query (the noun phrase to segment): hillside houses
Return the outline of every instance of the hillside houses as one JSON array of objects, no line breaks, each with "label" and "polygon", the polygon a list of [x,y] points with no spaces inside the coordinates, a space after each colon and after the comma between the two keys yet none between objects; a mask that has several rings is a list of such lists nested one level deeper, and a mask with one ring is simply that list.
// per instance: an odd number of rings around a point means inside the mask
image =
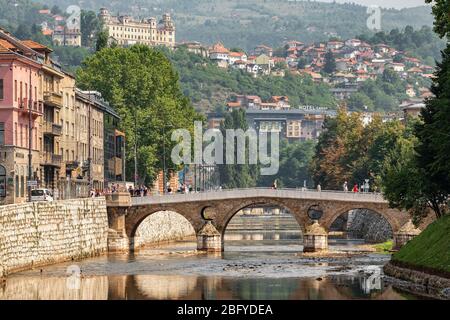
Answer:
[{"label": "hillside houses", "polygon": [[[293,74],[310,76],[316,83],[328,83],[337,87],[345,85],[358,85],[370,79],[374,80],[387,69],[393,70],[403,79],[414,77],[432,78],[434,67],[425,65],[418,58],[410,57],[401,52],[384,44],[371,45],[358,39],[349,39],[344,41],[333,40],[323,43],[306,44],[302,42],[293,40],[284,42],[283,47],[275,50],[267,45],[260,45],[256,47],[249,53],[232,51],[219,42],[210,47],[207,54],[201,50],[203,56],[207,56],[221,68],[231,68],[241,70],[250,74],[255,77],[264,75],[285,76],[287,71]],[[322,71],[326,63],[325,56],[328,51],[332,53],[337,67],[333,74],[327,74]],[[189,51],[198,51],[199,43],[190,47]],[[340,92],[338,96],[343,96]]]},{"label": "hillside houses", "polygon": [[237,95],[232,98],[227,104],[227,109],[230,110],[237,108],[242,108],[248,110],[289,110],[291,107],[289,103],[289,98],[286,96],[273,96],[267,101],[263,102],[259,96],[253,95]]}]

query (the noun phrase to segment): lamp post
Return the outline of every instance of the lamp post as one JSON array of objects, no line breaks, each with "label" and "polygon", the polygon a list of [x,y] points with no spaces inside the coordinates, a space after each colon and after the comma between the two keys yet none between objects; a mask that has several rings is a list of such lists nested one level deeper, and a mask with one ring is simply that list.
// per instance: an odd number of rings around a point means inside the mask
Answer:
[{"label": "lamp post", "polygon": [[28,183],[27,187],[28,195],[28,201],[31,202],[31,190],[32,168],[32,70],[30,65],[29,70],[29,89],[28,110],[28,116],[29,114],[28,121],[28,138],[29,142],[28,155]]},{"label": "lamp post", "polygon": [[165,140],[165,127],[164,124],[162,128],[163,132],[163,194],[167,193],[166,192],[167,187],[166,174],[166,157]]}]

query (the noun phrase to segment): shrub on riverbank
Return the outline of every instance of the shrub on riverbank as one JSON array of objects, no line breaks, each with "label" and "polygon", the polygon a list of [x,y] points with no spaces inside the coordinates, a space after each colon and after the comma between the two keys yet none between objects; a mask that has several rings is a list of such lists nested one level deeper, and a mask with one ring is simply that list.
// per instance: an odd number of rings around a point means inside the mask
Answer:
[{"label": "shrub on riverbank", "polygon": [[450,276],[450,215],[447,215],[442,218],[429,225],[421,234],[409,242],[398,252],[394,254],[392,259],[394,263],[419,270],[420,271],[430,272],[438,274],[445,274],[446,276]]},{"label": "shrub on riverbank", "polygon": [[393,241],[391,240],[386,241],[386,242],[373,245],[377,252],[384,253],[388,253],[392,250],[393,246]]}]

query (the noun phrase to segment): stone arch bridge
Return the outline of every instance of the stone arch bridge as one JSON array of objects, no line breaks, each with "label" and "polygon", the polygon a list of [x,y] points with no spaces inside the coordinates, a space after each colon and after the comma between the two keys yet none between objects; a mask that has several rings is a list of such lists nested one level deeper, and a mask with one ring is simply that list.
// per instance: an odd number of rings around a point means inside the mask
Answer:
[{"label": "stone arch bridge", "polygon": [[[155,212],[164,211],[174,211],[186,218],[192,225],[197,235],[199,250],[218,251],[223,250],[223,236],[228,223],[236,213],[247,207],[257,205],[274,205],[288,210],[296,219],[304,235],[304,242],[310,243],[308,251],[314,251],[327,248],[327,235],[332,223],[342,214],[354,209],[368,209],[381,215],[389,222],[394,234],[399,234],[407,225],[411,230],[410,215],[406,212],[390,208],[388,203],[380,194],[327,191],[305,191],[297,189],[234,189],[228,190],[183,194],[175,194],[141,197],[131,197],[126,193],[114,193],[107,196],[108,217],[110,232],[108,241],[110,250],[134,250],[134,238],[137,228],[143,220]],[[311,207],[322,214],[318,220],[312,221],[308,214]]]}]

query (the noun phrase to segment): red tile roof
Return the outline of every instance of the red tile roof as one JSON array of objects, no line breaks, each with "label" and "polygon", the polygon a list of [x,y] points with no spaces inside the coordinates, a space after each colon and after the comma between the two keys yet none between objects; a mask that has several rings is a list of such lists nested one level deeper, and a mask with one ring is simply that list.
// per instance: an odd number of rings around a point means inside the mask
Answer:
[{"label": "red tile roof", "polygon": [[37,51],[41,51],[52,52],[53,50],[44,45],[43,45],[32,40],[24,40],[20,42],[30,48]]},{"label": "red tile roof", "polygon": [[5,48],[11,50],[16,49],[16,47],[14,45],[7,41],[2,39],[0,39],[0,45]]}]

